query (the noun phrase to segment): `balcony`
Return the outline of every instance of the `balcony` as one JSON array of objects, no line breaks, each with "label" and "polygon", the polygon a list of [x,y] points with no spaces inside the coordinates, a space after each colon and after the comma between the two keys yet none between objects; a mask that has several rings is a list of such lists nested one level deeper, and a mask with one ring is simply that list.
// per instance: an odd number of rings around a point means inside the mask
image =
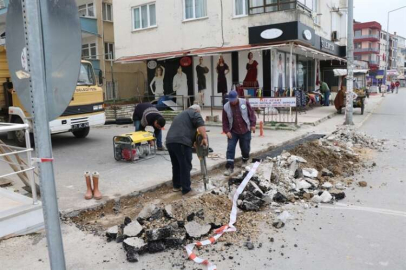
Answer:
[{"label": "balcony", "polygon": [[80,17],[80,22],[82,31],[84,34],[84,35],[88,34],[93,35],[98,35],[97,19],[93,18],[84,17]]},{"label": "balcony", "polygon": [[379,48],[355,48],[354,51],[354,53],[359,54],[369,54],[373,53],[375,54],[379,54],[380,52]]},{"label": "balcony", "polygon": [[355,41],[380,41],[380,37],[379,34],[373,34],[371,35],[355,35],[354,38]]}]

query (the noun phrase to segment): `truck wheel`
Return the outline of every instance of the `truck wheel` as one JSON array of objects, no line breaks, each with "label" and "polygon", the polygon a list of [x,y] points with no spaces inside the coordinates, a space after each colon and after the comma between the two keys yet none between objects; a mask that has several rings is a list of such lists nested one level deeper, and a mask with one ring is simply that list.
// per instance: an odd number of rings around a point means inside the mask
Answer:
[{"label": "truck wheel", "polygon": [[[13,135],[15,143],[20,147],[26,147],[25,131],[21,130],[17,131],[14,131],[14,133]],[[18,124],[23,124],[23,120],[21,118],[17,118],[12,121],[12,122]],[[31,132],[30,135],[30,140],[31,146],[33,149],[34,145],[34,136]]]},{"label": "truck wheel", "polygon": [[90,131],[90,127],[85,128],[74,131],[72,131],[73,135],[77,138],[86,138],[88,135]]}]

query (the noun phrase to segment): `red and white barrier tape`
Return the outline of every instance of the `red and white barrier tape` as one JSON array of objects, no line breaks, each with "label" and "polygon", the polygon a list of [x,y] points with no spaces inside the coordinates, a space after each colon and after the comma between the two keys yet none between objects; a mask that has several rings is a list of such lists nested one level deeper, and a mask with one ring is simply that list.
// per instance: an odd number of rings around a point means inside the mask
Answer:
[{"label": "red and white barrier tape", "polygon": [[32,161],[35,163],[43,163],[48,162],[52,162],[55,160],[52,158],[32,158]]},{"label": "red and white barrier tape", "polygon": [[185,248],[189,259],[194,261],[196,263],[206,265],[208,270],[216,270],[216,265],[210,262],[206,259],[199,258],[193,251],[194,247],[200,247],[212,244],[216,242],[225,232],[235,232],[237,229],[233,226],[237,218],[237,201],[239,196],[244,190],[246,186],[255,173],[260,163],[256,162],[236,191],[233,197],[233,204],[232,209],[230,215],[230,220],[228,224],[223,226],[215,231],[215,235],[206,240],[199,242],[189,244]]}]

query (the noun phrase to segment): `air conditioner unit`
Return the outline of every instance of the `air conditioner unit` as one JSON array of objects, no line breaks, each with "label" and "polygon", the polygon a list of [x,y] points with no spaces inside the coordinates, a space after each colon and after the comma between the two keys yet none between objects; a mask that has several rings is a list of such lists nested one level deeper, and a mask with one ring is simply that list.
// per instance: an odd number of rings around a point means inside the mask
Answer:
[{"label": "air conditioner unit", "polygon": [[331,35],[331,40],[334,41],[338,41],[338,32],[337,31],[333,31]]}]

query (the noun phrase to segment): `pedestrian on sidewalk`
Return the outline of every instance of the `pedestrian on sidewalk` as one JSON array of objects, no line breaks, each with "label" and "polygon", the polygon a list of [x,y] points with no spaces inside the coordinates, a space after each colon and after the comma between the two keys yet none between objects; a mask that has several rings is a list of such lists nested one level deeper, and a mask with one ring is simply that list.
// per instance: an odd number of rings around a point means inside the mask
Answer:
[{"label": "pedestrian on sidewalk", "polygon": [[323,81],[321,81],[320,84],[321,84],[320,91],[324,96],[324,102],[323,106],[329,106],[330,89],[327,83]]},{"label": "pedestrian on sidewalk", "polygon": [[152,126],[154,129],[154,134],[157,140],[157,151],[166,151],[162,143],[162,128],[164,128],[166,121],[158,110],[155,105],[148,103],[141,103],[136,105],[133,115],[133,119],[135,128],[135,131],[145,131],[146,126]]},{"label": "pedestrian on sidewalk", "polygon": [[398,94],[399,86],[400,86],[400,82],[398,81],[396,81],[395,84],[396,90],[396,94]]},{"label": "pedestrian on sidewalk", "polygon": [[395,87],[395,83],[393,82],[391,82],[391,89],[392,95],[394,93]]},{"label": "pedestrian on sidewalk", "polygon": [[234,165],[235,153],[237,142],[239,142],[242,155],[242,166],[244,167],[248,162],[250,153],[251,133],[255,133],[256,121],[256,116],[254,111],[247,100],[243,99],[239,99],[236,91],[232,90],[229,94],[229,101],[224,106],[222,115],[223,127],[223,131],[226,135],[228,144],[226,156],[227,160],[226,167],[225,176],[231,175],[234,169]]},{"label": "pedestrian on sidewalk", "polygon": [[195,142],[196,134],[196,130],[203,136],[202,145],[208,146],[208,143],[204,120],[200,114],[201,110],[200,106],[195,104],[175,117],[168,132],[166,139],[166,145],[168,149],[172,165],[172,172],[173,192],[182,192],[183,195],[194,195],[191,191],[191,179],[190,172],[192,168],[192,147]]}]

